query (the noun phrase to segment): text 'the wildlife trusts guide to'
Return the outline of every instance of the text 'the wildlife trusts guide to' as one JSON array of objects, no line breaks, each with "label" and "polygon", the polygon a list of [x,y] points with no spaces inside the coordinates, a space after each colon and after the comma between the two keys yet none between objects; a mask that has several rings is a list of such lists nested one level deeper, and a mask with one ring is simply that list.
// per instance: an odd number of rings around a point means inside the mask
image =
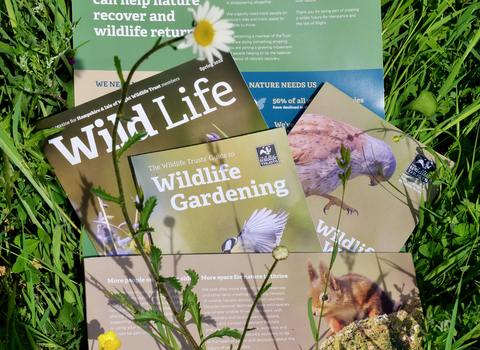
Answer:
[{"label": "text 'the wildlife trusts guide to'", "polygon": [[[121,122],[117,135],[117,149],[126,142],[129,137],[142,130],[147,131],[147,136],[126,151],[120,163],[120,168],[130,219],[134,223],[136,214],[134,203],[136,191],[126,156],[201,143],[209,141],[207,134],[218,133],[217,127],[230,136],[240,135],[266,129],[266,124],[232,57],[226,53],[223,58],[206,67],[204,62],[193,60],[134,84],[130,85],[124,111],[130,122]],[[122,253],[117,247],[128,238],[121,209],[115,204],[105,203],[91,193],[91,189],[100,187],[114,196],[118,195],[112,159],[112,131],[121,95],[119,90],[41,121],[36,125],[37,129],[64,128],[59,132],[46,138],[42,145],[44,152],[84,226],[93,245],[83,247],[85,255],[114,255]],[[164,228],[171,230],[168,224]]]},{"label": "text 'the wildlife trusts guide to'", "polygon": [[130,156],[129,160],[138,185],[142,188],[145,198],[156,196],[158,202],[148,223],[154,230],[152,236],[153,242],[167,254],[202,253],[270,252],[280,243],[297,252],[319,252],[321,249],[304,195],[293,162],[285,129],[269,130],[197,145],[170,150]]},{"label": "text 'the wildlife trusts guide to'", "polygon": [[[288,136],[295,164],[317,231],[324,252],[332,252],[335,239],[338,239],[340,251],[351,252],[398,252],[418,222],[418,211],[420,202],[432,199],[437,192],[430,179],[444,166],[450,166],[451,162],[440,156],[429,152],[424,145],[405,134],[329,84],[325,84],[321,89],[303,115],[298,120]],[[340,228],[337,224],[342,196],[342,182],[338,175],[342,173],[336,158],[341,158],[341,145],[350,150],[351,175],[346,185]]]},{"label": "text 'the wildlife trusts guide to'", "polygon": [[[278,263],[268,282],[273,284],[262,296],[250,319],[249,328],[242,348],[257,350],[312,349],[314,344],[308,313],[308,299],[312,299],[313,318],[318,326],[320,302],[325,301],[320,331],[320,344],[325,345],[337,342],[344,344],[363,335],[367,344],[374,344],[380,349],[384,349],[381,337],[389,341],[398,340],[397,345],[403,349],[419,349],[423,319],[423,315],[418,296],[419,292],[411,254],[404,253],[338,254],[329,277],[327,291],[325,295],[326,276],[331,254],[323,253],[291,253],[286,260]],[[199,277],[194,290],[201,305],[203,333],[205,337],[216,331],[226,327],[243,330],[252,302],[265,279],[267,268],[274,262],[271,254],[196,254],[192,255],[165,255],[162,259],[160,274],[166,277],[176,276],[183,286],[192,282],[185,270],[194,268]],[[110,330],[114,331],[126,349],[153,349],[158,346],[153,337],[133,322],[133,318],[125,307],[104,292],[121,292],[128,296],[139,310],[161,309],[156,287],[141,256],[119,256],[108,258],[85,258],[85,286],[89,349],[96,349],[98,345],[97,337]],[[225,337],[208,340],[205,347],[209,350],[228,350],[231,343],[235,349],[239,341]],[[187,326],[196,335],[196,326],[187,320]],[[165,308],[164,315],[170,320],[174,319],[171,312]],[[179,292],[172,297],[182,298]],[[181,348],[189,348],[183,341]],[[162,296],[162,305],[167,304]]]}]

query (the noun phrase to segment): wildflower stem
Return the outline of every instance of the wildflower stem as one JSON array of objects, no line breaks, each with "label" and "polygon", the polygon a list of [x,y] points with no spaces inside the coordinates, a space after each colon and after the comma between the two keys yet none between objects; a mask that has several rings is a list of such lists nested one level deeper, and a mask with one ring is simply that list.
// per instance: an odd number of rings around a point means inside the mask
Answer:
[{"label": "wildflower stem", "polygon": [[[339,243],[338,238],[339,235],[337,234],[334,241],[332,257],[331,258],[330,265],[327,274],[326,279],[327,283],[325,284],[324,295],[328,294],[327,293],[328,283],[332,267],[335,260],[337,251],[338,251],[338,247]],[[320,330],[324,307],[325,300],[323,298],[322,301],[321,310],[320,312],[319,321],[317,329],[317,334],[316,345],[315,349],[318,350],[319,348],[319,344]],[[342,207],[344,202],[345,189],[345,185],[343,185],[342,196],[341,202],[340,211],[337,224],[337,233],[340,223],[342,211]]]},{"label": "wildflower stem", "polygon": [[[122,88],[122,93],[121,102],[117,111],[117,120],[120,116],[121,119],[124,116],[123,111],[128,90],[131,81],[134,73],[140,65],[144,61],[149,58],[150,55],[162,48],[168,46],[172,46],[173,43],[180,41],[185,39],[185,36],[181,36],[170,40],[161,44],[155,46],[141,57],[134,65],[130,71],[124,84]],[[115,138],[116,136],[114,133],[113,137]],[[115,150],[111,153],[116,153]]]},{"label": "wildflower stem", "polygon": [[[342,151],[341,164],[340,168],[344,170],[343,174],[339,174],[339,176],[342,181],[342,194],[339,214],[337,224],[337,229],[331,258],[329,268],[327,273],[324,294],[327,295],[328,283],[332,267],[337,255],[339,243],[338,238],[339,227],[342,213],[343,209],[344,199],[346,187],[346,183],[350,176],[350,150],[344,148],[342,143]],[[322,303],[320,312],[319,321],[317,328],[316,336],[315,349],[318,350],[319,348],[320,332],[321,323],[324,309],[325,298],[322,298]]]},{"label": "wildflower stem", "polygon": [[275,259],[274,263],[273,264],[269,270],[267,275],[253,303],[247,318],[246,321],[239,344],[236,350],[240,350],[247,332],[248,328],[249,322],[259,300],[263,293],[269,279],[279,260]]},{"label": "wildflower stem", "polygon": [[129,86],[134,73],[143,61],[145,61],[149,56],[163,47],[170,46],[176,42],[184,39],[184,36],[176,38],[155,46],[141,57],[134,65],[130,71],[127,78],[122,87],[122,92],[121,101],[117,111],[112,137],[112,156],[119,194],[118,196],[122,213],[128,228],[132,235],[137,247],[149,270],[150,275],[154,278],[159,291],[165,298],[171,309],[185,336],[195,349],[199,349],[198,345],[183,321],[178,312],[172,298],[153,267],[147,254],[143,248],[143,244],[135,233],[135,230],[129,217],[125,201],[125,197],[119,167],[119,163],[116,150],[117,132],[120,121],[124,116],[124,108]]},{"label": "wildflower stem", "polygon": [[[122,181],[119,168],[119,163],[117,159],[116,140],[117,142],[117,132],[120,121],[124,116],[124,108],[129,86],[134,73],[138,68],[142,62],[146,60],[153,53],[166,46],[171,46],[173,43],[184,39],[184,36],[176,38],[155,46],[141,57],[134,65],[128,74],[127,79],[122,87],[122,92],[121,101],[117,111],[116,119],[115,120],[112,138],[112,156],[119,194],[120,206],[128,228],[134,238],[135,230],[129,218],[128,212],[125,203],[125,199]],[[141,247],[143,245],[137,243],[137,247]]]}]

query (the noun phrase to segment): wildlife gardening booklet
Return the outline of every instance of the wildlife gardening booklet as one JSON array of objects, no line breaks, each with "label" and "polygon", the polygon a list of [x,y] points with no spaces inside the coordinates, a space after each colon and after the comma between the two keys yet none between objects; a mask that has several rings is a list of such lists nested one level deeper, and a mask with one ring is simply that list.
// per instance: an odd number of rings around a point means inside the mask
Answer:
[{"label": "wildlife gardening booklet", "polygon": [[[266,124],[231,55],[225,54],[222,60],[216,60],[212,66],[197,60],[193,60],[134,84],[130,85],[124,111],[130,122],[121,122],[117,134],[117,149],[138,131],[144,130],[148,135],[126,151],[120,163],[120,169],[130,220],[136,222],[136,212],[134,203],[136,192],[127,157],[129,155],[201,143],[209,141],[208,135],[219,134],[218,128],[230,136],[240,135],[266,129]],[[44,139],[42,146],[44,152],[88,234],[92,244],[84,246],[84,255],[114,255],[124,253],[117,244],[127,239],[125,220],[118,205],[104,202],[91,193],[91,189],[100,187],[115,197],[118,193],[112,159],[112,131],[121,95],[119,90],[36,123],[37,129],[62,128],[59,132]],[[88,244],[89,239],[83,239]]]},{"label": "wildlife gardening booklet", "polygon": [[[222,18],[233,24],[235,42],[230,45],[232,54],[269,127],[289,126],[297,114],[304,110],[321,83],[328,81],[380,116],[384,116],[383,69],[381,6],[380,0],[324,0],[320,1],[304,0],[287,1],[271,0],[240,1],[234,0],[210,0],[210,5],[219,7],[224,10]],[[120,57],[123,69],[130,69],[141,54],[148,51],[160,36],[164,41],[184,35],[192,29],[192,16],[188,9],[197,10],[198,6],[206,4],[204,0],[73,0],[73,19],[81,19],[75,29],[73,38],[75,47],[82,45],[75,55],[75,99],[77,105],[98,97],[121,86],[113,62],[114,55]],[[172,55],[167,49],[151,56],[134,75],[135,82],[162,70],[195,58],[191,49],[178,50]]]},{"label": "wildlife gardening booklet", "polygon": [[[347,252],[378,252],[399,251],[419,220],[419,204],[434,197],[436,190],[432,183],[431,177],[443,166],[442,160],[450,167],[451,162],[436,154],[430,153],[425,146],[379,117],[331,85],[327,83],[320,90],[305,112],[298,120],[288,137],[296,167],[316,228],[324,252],[331,252],[336,239],[339,243],[339,250]],[[337,158],[341,158],[341,145],[350,150],[350,177],[346,184],[343,208],[339,227],[337,227],[343,188],[339,174],[343,173],[337,162]]]},{"label": "wildlife gardening booklet", "polygon": [[[157,204],[148,223],[154,230],[151,235],[154,243],[166,254],[203,253],[270,252],[279,244],[287,246],[293,252],[321,252],[320,246],[305,198],[293,162],[285,130],[279,128],[192,146],[175,149],[129,156],[132,171],[146,198],[156,196]],[[130,242],[124,239],[123,249],[129,247]]]},{"label": "wildlife gardening booklet", "polygon": [[[350,341],[362,339],[364,343],[384,349],[382,341],[388,341],[403,349],[420,349],[423,315],[412,257],[409,253],[338,254],[330,274],[327,291],[324,296],[327,269],[332,254],[322,253],[290,253],[287,259],[278,263],[269,280],[272,285],[262,296],[253,313],[248,327],[254,329],[247,333],[242,349],[311,349],[314,344],[308,313],[308,299],[312,299],[313,318],[318,326],[321,300],[325,300],[320,331],[320,344],[325,345],[339,342],[349,348]],[[184,270],[194,269],[199,276],[198,283],[193,290],[197,295],[201,308],[203,332],[205,337],[217,330],[227,327],[243,330],[251,305],[267,274],[267,268],[274,262],[271,254],[197,254],[193,255],[166,255],[161,259],[160,274],[165,277],[176,276],[183,286],[190,283],[190,277]],[[120,291],[132,299],[133,304],[140,310],[148,310],[153,306],[157,311],[161,311],[156,286],[141,256],[119,256],[103,258],[88,258],[84,259],[85,271],[86,311],[88,328],[89,350],[98,347],[98,336],[112,329],[125,348],[157,349],[159,345],[150,334],[147,325],[137,326],[127,309],[105,293]],[[230,344],[237,345],[238,341],[228,337],[211,339],[205,343],[208,350],[230,350]],[[181,292],[172,291],[174,300],[180,309],[182,304]],[[162,296],[165,316],[171,320],[172,314]],[[186,322],[193,335],[197,334],[195,325],[191,322]],[[191,348],[183,341],[179,344],[182,349]]]}]

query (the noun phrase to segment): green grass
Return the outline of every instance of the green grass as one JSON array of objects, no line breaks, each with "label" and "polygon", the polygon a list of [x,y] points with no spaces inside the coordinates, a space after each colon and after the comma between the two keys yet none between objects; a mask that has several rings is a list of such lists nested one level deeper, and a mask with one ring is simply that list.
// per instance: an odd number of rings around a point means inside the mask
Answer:
[{"label": "green grass", "polygon": [[[435,181],[441,189],[436,201],[426,205],[433,213],[422,211],[420,223],[412,234],[406,245],[406,250],[413,253],[426,318],[425,322],[426,332],[424,347],[428,349],[480,349],[480,310],[479,249],[480,215],[479,188],[480,162],[478,158],[478,124],[480,116],[480,20],[480,4],[476,1],[411,1],[382,1],[386,118],[407,133],[456,162],[455,168],[438,175]],[[403,108],[423,91],[430,91],[436,99],[437,109],[431,116]]]},{"label": "green grass", "polygon": [[[426,204],[428,211],[422,211],[420,221],[405,246],[405,250],[413,253],[425,314],[425,349],[480,349],[480,282],[479,276],[480,188],[479,130],[480,108],[480,5],[478,1],[382,0],[386,119],[410,135],[453,160],[456,166],[437,175],[435,183],[440,186],[439,194],[433,203]],[[83,232],[76,227],[69,217],[75,217],[62,189],[38,146],[38,142],[47,135],[34,133],[30,123],[65,109],[73,104],[72,68],[66,59],[74,55],[70,40],[75,24],[70,21],[70,0],[3,0],[0,4],[0,124],[0,143],[2,156],[0,163],[1,218],[0,235],[0,349],[86,348],[86,329],[83,300],[81,244]],[[430,91],[434,104],[412,109],[412,103],[424,91]]]},{"label": "green grass", "polygon": [[66,58],[73,53],[70,44],[73,29],[67,4],[63,1],[27,1],[21,2],[6,0],[0,4],[0,106],[1,115],[0,142],[2,156],[0,180],[1,201],[0,256],[1,275],[0,288],[0,349],[84,348],[86,329],[84,321],[84,297],[82,281],[81,246],[81,234],[70,219],[72,212],[64,192],[45,160],[38,143],[46,134],[35,134],[30,124],[39,119],[60,111],[72,104],[72,68]]}]

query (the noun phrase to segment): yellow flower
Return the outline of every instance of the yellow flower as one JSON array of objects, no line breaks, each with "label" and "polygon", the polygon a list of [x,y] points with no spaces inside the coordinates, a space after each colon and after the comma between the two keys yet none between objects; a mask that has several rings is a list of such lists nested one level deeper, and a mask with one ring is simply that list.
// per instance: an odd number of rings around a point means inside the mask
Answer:
[{"label": "yellow flower", "polygon": [[233,36],[234,31],[229,29],[234,26],[225,19],[220,19],[225,11],[216,6],[211,6],[208,0],[203,5],[199,5],[198,10],[188,9],[193,15],[196,25],[192,32],[185,36],[186,40],[178,45],[179,50],[193,45],[193,54],[199,53],[199,60],[203,60],[207,59],[211,65],[213,62],[213,56],[222,59],[220,51],[229,52],[230,48],[227,44],[234,42]]},{"label": "yellow flower", "polygon": [[117,338],[116,335],[113,331],[109,331],[105,334],[101,334],[98,338],[99,342],[99,350],[116,350],[120,348],[122,344],[120,340],[115,338]]},{"label": "yellow flower", "polygon": [[280,246],[275,247],[273,251],[272,252],[273,257],[277,260],[284,260],[288,257],[289,253],[287,247],[279,245]]}]

